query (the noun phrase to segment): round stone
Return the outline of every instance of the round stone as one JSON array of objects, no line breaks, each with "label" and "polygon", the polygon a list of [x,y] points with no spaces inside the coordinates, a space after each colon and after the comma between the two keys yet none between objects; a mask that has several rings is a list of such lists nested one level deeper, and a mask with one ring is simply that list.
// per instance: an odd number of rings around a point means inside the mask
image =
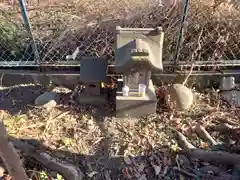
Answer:
[{"label": "round stone", "polygon": [[35,101],[35,105],[45,107],[43,108],[50,109],[56,106],[59,100],[59,97],[57,93],[53,92],[46,92],[44,93],[38,97],[37,98]]},{"label": "round stone", "polygon": [[169,86],[166,91],[167,98],[169,102],[169,104],[174,104],[174,108],[178,109],[179,110],[186,110],[190,108],[193,103],[194,99],[194,96],[192,90],[181,84],[174,84],[170,86]]}]

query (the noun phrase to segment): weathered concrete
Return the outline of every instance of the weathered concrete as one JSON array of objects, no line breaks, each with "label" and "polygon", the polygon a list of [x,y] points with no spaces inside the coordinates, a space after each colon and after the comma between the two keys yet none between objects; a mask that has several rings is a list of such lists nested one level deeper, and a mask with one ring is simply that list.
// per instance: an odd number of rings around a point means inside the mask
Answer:
[{"label": "weathered concrete", "polygon": [[[13,86],[19,84],[39,84],[47,86],[48,85],[49,85],[51,81],[53,85],[66,87],[71,89],[73,90],[80,81],[79,80],[79,76],[77,71],[75,75],[70,74],[68,75],[40,75],[36,73],[32,75],[14,74],[0,74],[1,79],[0,80],[0,86],[4,86],[6,87]],[[201,90],[205,88],[212,87],[212,86],[216,88],[220,86],[219,85],[222,79],[223,75],[208,75],[200,76],[202,75],[196,76],[194,75],[189,78],[187,85],[189,88],[194,87],[200,90]],[[168,75],[157,75],[153,74],[151,78],[154,83],[155,86],[160,86],[164,84],[169,84],[182,83],[184,80],[186,76],[176,74]],[[234,78],[235,76],[235,82],[236,84],[240,84],[240,76],[238,75],[233,75]]]},{"label": "weathered concrete", "polygon": [[[146,62],[150,66],[152,70],[163,70],[162,59],[162,51],[164,36],[164,34],[160,26],[156,29],[152,28],[122,28],[118,25],[116,28],[116,40],[115,61],[116,71],[119,72],[124,73],[126,69],[126,66],[140,62]],[[148,38],[142,38],[146,36]]]},{"label": "weathered concrete", "polygon": [[[122,92],[120,91],[117,92],[116,101],[117,101],[116,106],[116,116],[117,118],[128,117],[139,117],[148,115],[154,113],[156,113],[157,103],[157,99],[155,93],[155,89],[151,80],[150,79],[148,90],[147,88],[145,96],[141,97],[138,96],[138,93],[136,89],[134,92],[129,92],[129,96],[127,97],[122,96]],[[121,86],[121,82],[119,82],[120,87]]]},{"label": "weathered concrete", "polygon": [[108,62],[106,58],[104,58],[86,57],[82,59],[80,71],[80,80],[84,85],[85,86],[82,90],[80,94],[77,98],[77,102],[81,104],[99,105],[104,104],[107,102],[105,96],[104,90],[101,86],[101,82],[102,82],[106,81],[107,77],[106,77]]},{"label": "weathered concrete", "polygon": [[88,95],[84,93],[85,94],[81,94],[76,97],[76,101],[81,104],[97,105],[102,105],[107,103],[107,101],[106,96],[102,95],[101,96],[97,95]]},{"label": "weathered concrete", "polygon": [[39,84],[45,86],[49,86],[51,83],[56,86],[61,86],[66,87],[72,90],[73,90],[80,81],[79,80],[79,76],[75,76],[51,75],[37,75],[39,74],[31,75],[13,74],[2,74],[1,77],[0,86],[8,87],[13,86],[19,84]]}]

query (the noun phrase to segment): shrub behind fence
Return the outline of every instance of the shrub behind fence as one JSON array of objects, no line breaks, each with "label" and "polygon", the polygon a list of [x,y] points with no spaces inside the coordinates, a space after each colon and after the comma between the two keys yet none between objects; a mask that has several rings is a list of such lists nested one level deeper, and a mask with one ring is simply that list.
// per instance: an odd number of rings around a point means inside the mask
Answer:
[{"label": "shrub behind fence", "polygon": [[[93,2],[89,0],[69,1],[43,1],[37,1],[27,6],[29,18],[39,58],[39,63],[57,63],[60,61],[67,61],[66,56],[73,53],[78,46],[79,50],[78,58],[82,56],[107,56],[110,60],[114,60],[114,30],[117,25],[124,27],[151,27],[162,26],[165,32],[164,51],[163,61],[175,60],[175,56],[177,40],[183,14],[183,2],[169,1],[159,1],[155,0],[149,1],[133,1],[121,0],[107,1],[99,0]],[[183,27],[182,41],[180,45],[179,60],[184,61],[198,60],[205,61],[228,60],[240,59],[240,45],[239,41],[240,37],[240,16],[239,5],[237,1],[227,1],[219,4],[215,4],[205,0],[194,0],[190,2],[187,17]],[[1,3],[0,20],[0,61],[10,62],[13,61],[20,61],[25,62],[34,61],[36,57],[32,44],[33,39],[24,27],[21,17],[21,12],[18,3],[12,6],[8,6],[5,0]]]}]

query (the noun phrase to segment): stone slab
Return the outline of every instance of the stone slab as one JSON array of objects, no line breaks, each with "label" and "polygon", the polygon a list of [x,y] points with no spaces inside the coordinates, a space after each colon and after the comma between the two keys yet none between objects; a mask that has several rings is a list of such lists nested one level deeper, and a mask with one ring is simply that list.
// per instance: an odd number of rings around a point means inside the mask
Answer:
[{"label": "stone slab", "polygon": [[[122,96],[122,92],[121,91],[117,91],[116,102],[116,116],[117,118],[130,117],[140,117],[148,115],[154,113],[156,113],[157,103],[158,101],[155,94],[155,89],[151,80],[150,79],[149,86],[149,87],[146,92],[145,96],[139,97],[137,91],[138,90],[133,90],[133,92],[130,92],[129,96],[127,97]],[[119,82],[119,85],[123,83]]]},{"label": "stone slab", "polygon": [[107,70],[108,66],[108,62],[106,58],[94,57],[83,57],[81,61],[80,76],[80,81],[85,83],[94,82],[98,82],[105,81],[106,79]]},{"label": "stone slab", "polygon": [[88,95],[84,93],[84,94],[79,95],[76,97],[76,101],[81,104],[90,105],[102,105],[107,103],[107,99],[106,96],[102,95]]}]

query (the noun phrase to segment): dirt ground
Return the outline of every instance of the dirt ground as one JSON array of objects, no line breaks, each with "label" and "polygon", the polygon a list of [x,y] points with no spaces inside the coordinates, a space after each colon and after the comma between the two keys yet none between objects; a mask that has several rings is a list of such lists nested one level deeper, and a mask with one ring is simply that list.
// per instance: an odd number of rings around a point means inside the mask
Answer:
[{"label": "dirt ground", "polygon": [[[61,95],[61,103],[51,111],[47,111],[33,105],[35,98],[40,94],[47,90],[40,86],[24,85],[1,90],[1,99],[0,108],[4,114],[4,123],[8,130],[10,136],[14,139],[21,139],[34,146],[37,150],[47,152],[53,156],[71,163],[80,168],[86,179],[135,179],[139,180],[146,179],[219,179],[223,177],[227,177],[235,179],[239,178],[238,169],[235,163],[218,163],[219,160],[212,160],[192,158],[186,153],[184,148],[178,140],[177,136],[173,129],[185,135],[189,141],[197,148],[214,151],[215,150],[232,153],[238,153],[238,127],[239,121],[237,109],[229,109],[220,99],[218,93],[213,90],[206,93],[196,93],[196,102],[190,110],[185,112],[167,111],[159,108],[158,113],[139,119],[117,119],[112,116],[113,108],[112,103],[104,107],[82,106],[70,102],[71,91],[61,88],[53,89]],[[44,170],[50,174],[55,174],[51,170],[26,157],[25,165],[28,172]],[[200,137],[192,128],[196,123],[201,124],[209,133],[216,143]],[[217,129],[224,124],[231,124],[233,129],[227,132]]]}]

